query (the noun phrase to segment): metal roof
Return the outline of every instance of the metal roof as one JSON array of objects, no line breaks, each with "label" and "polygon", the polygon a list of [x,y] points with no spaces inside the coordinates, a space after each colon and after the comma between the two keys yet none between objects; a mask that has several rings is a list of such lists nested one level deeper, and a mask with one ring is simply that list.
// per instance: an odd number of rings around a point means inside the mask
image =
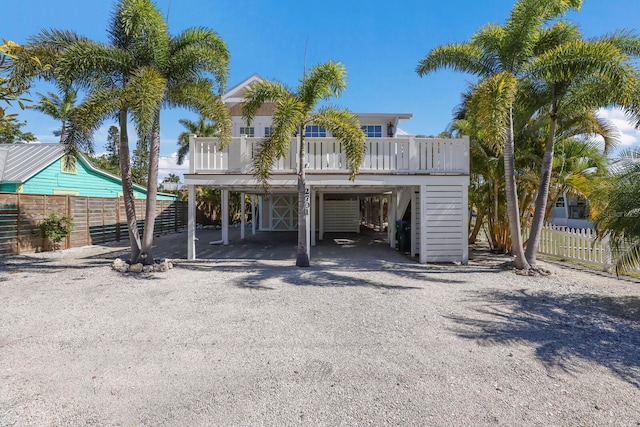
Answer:
[{"label": "metal roof", "polygon": [[4,144],[0,146],[0,181],[22,183],[24,182],[56,160],[64,155],[64,146],[60,144]]}]

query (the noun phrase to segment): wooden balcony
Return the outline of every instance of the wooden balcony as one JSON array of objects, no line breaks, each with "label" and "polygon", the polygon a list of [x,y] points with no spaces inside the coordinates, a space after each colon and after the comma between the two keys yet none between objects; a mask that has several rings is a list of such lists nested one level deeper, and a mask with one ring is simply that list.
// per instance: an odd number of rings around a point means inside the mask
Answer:
[{"label": "wooden balcony", "polygon": [[[400,137],[398,138],[374,138],[366,140],[366,153],[360,168],[360,174],[369,174],[408,175],[412,174],[431,175],[469,175],[469,138],[453,139]],[[258,148],[263,138],[236,137],[222,150],[218,138],[201,138],[192,136],[190,142],[190,174],[252,174],[253,154]],[[343,145],[334,138],[305,138],[305,155],[307,167],[306,174],[349,174],[349,166]],[[272,174],[295,174],[297,169],[297,140],[293,137],[290,149],[286,157],[275,162],[272,169]]]}]

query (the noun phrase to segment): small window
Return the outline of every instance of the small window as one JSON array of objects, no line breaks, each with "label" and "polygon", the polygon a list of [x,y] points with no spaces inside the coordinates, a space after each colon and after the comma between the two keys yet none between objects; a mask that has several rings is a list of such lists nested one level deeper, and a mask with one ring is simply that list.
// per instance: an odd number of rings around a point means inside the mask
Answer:
[{"label": "small window", "polygon": [[271,136],[273,132],[273,128],[269,126],[264,128],[264,136],[268,138],[269,137]]},{"label": "small window", "polygon": [[382,125],[365,125],[361,126],[362,130],[368,138],[381,138],[382,136]]},{"label": "small window", "polygon": [[23,193],[24,191],[24,185],[22,184],[18,184],[16,187],[16,193]]},{"label": "small window", "polygon": [[255,135],[255,128],[253,127],[240,127],[240,135],[245,135],[249,137],[254,137]]},{"label": "small window", "polygon": [[326,137],[327,135],[326,129],[323,127],[315,125],[310,125],[305,127],[305,137]]},{"label": "small window", "polygon": [[560,196],[557,200],[555,204],[555,207],[565,207],[565,201],[563,196]]},{"label": "small window", "polygon": [[77,174],[77,161],[75,157],[73,156],[65,156],[61,158],[61,171],[62,173],[71,174]]}]

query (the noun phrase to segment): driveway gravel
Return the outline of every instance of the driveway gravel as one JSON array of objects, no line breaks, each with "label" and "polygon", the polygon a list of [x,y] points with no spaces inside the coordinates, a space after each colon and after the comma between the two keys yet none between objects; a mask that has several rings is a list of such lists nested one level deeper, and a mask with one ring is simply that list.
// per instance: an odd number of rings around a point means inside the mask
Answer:
[{"label": "driveway gravel", "polygon": [[[506,425],[558,426],[601,425],[640,426],[640,283],[559,263],[543,263],[553,273],[547,277],[520,276],[500,266],[508,259],[476,250],[469,265],[421,265],[387,248],[381,238],[370,235],[351,240],[329,239],[317,251],[308,270],[293,267],[290,244],[256,256],[194,261],[174,260],[175,268],[164,273],[122,275],[110,269],[110,261],[125,251],[118,244],[0,259],[0,426],[153,425],[327,425]],[[169,254],[186,238],[185,234],[159,238],[158,254]],[[219,250],[247,255],[259,245],[240,244]]]}]

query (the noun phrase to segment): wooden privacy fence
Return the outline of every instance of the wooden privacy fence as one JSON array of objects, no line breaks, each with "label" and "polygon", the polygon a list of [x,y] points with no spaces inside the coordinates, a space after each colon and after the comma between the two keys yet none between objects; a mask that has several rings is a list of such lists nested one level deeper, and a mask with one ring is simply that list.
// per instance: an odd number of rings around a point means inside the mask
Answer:
[{"label": "wooden privacy fence", "polygon": [[[55,212],[71,217],[73,222],[73,233],[59,244],[62,249],[129,239],[123,198],[100,198],[63,195],[40,195],[9,193],[0,193],[0,255],[5,255],[37,252],[43,249],[43,240],[38,233],[38,226],[43,219]],[[187,224],[187,202],[179,201],[158,200],[157,205],[155,225],[155,234],[163,234],[185,228]],[[135,204],[138,227],[141,232],[144,226],[145,200],[137,199]]]}]

